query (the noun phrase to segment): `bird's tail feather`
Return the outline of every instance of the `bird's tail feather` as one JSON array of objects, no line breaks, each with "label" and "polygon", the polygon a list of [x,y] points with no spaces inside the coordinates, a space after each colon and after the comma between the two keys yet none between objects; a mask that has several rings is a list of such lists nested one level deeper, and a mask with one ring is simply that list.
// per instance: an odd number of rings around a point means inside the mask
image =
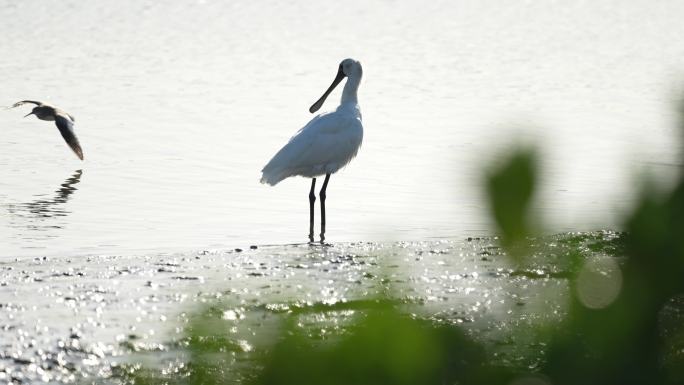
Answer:
[{"label": "bird's tail feather", "polygon": [[281,181],[287,177],[282,170],[264,170],[260,181],[262,184],[266,184],[274,186]]}]

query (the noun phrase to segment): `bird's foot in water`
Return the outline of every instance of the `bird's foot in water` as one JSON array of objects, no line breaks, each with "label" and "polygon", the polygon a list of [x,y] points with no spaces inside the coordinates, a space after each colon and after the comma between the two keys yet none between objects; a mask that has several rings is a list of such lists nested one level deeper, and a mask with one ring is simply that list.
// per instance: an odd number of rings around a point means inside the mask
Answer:
[{"label": "bird's foot in water", "polygon": [[320,248],[325,248],[335,246],[331,243],[323,242],[309,242],[308,245],[310,247],[315,248],[322,247]]},{"label": "bird's foot in water", "polygon": [[325,237],[324,233],[321,233],[320,236],[320,245],[325,247],[332,246],[332,244],[325,242]]},{"label": "bird's foot in water", "polygon": [[326,242],[324,237],[321,238],[320,241],[315,241],[313,237],[314,236],[309,236],[309,240],[308,244],[309,246],[313,246],[330,247],[334,245],[332,243]]}]

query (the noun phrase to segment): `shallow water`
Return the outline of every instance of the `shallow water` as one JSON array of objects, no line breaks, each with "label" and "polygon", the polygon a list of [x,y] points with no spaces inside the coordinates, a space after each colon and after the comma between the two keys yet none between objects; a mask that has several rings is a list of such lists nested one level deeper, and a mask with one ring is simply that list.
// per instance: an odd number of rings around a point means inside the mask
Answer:
[{"label": "shallow water", "polygon": [[338,333],[353,315],[344,305],[391,294],[406,311],[419,317],[460,325],[487,345],[495,347],[493,357],[504,365],[534,367],[544,350],[537,333],[523,333],[528,328],[558,321],[563,316],[567,300],[568,251],[581,251],[587,259],[604,256],[605,250],[592,251],[589,244],[614,240],[617,234],[605,232],[592,234],[568,234],[541,240],[541,247],[524,269],[514,268],[501,253],[494,239],[482,238],[453,241],[382,243],[352,243],[323,246],[301,245],[248,247],[237,250],[206,250],[194,253],[123,256],[107,255],[79,257],[22,258],[0,264],[0,380],[30,383],[41,381],[53,383],[89,382],[93,377],[119,383],[123,364],[135,367],[141,363],[151,368],[170,368],[170,373],[183,366],[183,328],[195,312],[208,305],[216,304],[223,319],[232,322],[230,335],[243,350],[228,371],[250,361],[250,351],[273,343],[281,313],[298,312],[298,324],[316,336]]},{"label": "shallow water", "polygon": [[[366,132],[358,158],[332,178],[328,192],[328,239],[333,242],[436,239],[487,234],[486,208],[480,194],[481,169],[501,149],[520,141],[544,144],[544,176],[537,210],[557,231],[614,226],[633,197],[633,180],[638,170],[653,169],[666,180],[678,167],[672,99],[684,65],[684,27],[680,21],[683,7],[679,1],[550,4],[490,2],[349,1],[312,6],[310,2],[186,1],[171,4],[152,1],[91,2],[30,0],[0,3],[3,87],[0,106],[25,98],[49,100],[77,117],[76,129],[87,157],[82,164],[68,150],[51,123],[21,118],[27,109],[0,111],[0,257],[81,255],[178,251],[252,243],[280,244],[306,241],[308,181],[297,177],[272,188],[258,184],[261,168],[286,140],[312,117],[306,110],[332,80],[338,62],[346,56],[361,60],[365,75],[359,93]],[[340,93],[337,89],[323,109],[333,109]]]}]

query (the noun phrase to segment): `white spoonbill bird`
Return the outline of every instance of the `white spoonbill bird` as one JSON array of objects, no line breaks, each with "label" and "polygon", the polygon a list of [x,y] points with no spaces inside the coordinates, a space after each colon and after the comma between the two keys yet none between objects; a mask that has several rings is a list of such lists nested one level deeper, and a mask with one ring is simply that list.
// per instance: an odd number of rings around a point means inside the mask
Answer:
[{"label": "white spoonbill bird", "polygon": [[38,119],[48,121],[55,121],[56,125],[65,141],[79,158],[82,160],[84,159],[82,150],[79,142],[74,132],[73,127],[75,120],[73,116],[56,107],[39,101],[24,100],[18,102],[11,106],[11,108],[18,107],[28,103],[36,105],[29,114],[23,116],[25,117],[34,114]]},{"label": "white spoonbill bird", "polygon": [[326,189],[331,175],[347,165],[357,153],[362,143],[363,133],[362,118],[357,97],[357,93],[362,76],[362,66],[357,60],[346,59],[341,62],[335,79],[322,96],[308,110],[313,113],[320,109],[326,99],[335,87],[347,76],[347,80],[342,93],[341,102],[335,111],[316,116],[293,136],[283,148],[279,150],[263,169],[261,183],[275,185],[286,178],[297,175],[312,178],[309,196],[309,240],[313,243],[313,231],[315,195],[314,190],[317,176],[326,175],[319,194],[321,202],[321,243],[325,238],[325,209]]}]

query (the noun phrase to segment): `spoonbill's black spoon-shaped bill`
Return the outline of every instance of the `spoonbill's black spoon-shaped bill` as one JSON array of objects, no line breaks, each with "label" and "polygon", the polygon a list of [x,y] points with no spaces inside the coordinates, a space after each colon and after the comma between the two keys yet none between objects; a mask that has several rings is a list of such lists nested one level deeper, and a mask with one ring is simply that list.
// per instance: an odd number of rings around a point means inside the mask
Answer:
[{"label": "spoonbill's black spoon-shaped bill", "polygon": [[325,207],[326,191],[330,176],[348,164],[356,155],[362,143],[363,133],[362,118],[358,102],[357,93],[362,76],[362,66],[357,60],[345,59],[340,63],[336,77],[324,94],[308,109],[312,113],[318,111],[334,88],[346,77],[347,79],[342,95],[340,104],[334,112],[321,114],[315,117],[301,129],[290,140],[268,163],[262,170],[261,183],[275,185],[286,178],[297,175],[312,178],[309,196],[309,240],[313,243],[313,229],[315,194],[314,190],[317,176],[325,175],[325,179],[319,194],[321,201],[321,243],[325,238]]},{"label": "spoonbill's black spoon-shaped bill", "polygon": [[24,117],[34,114],[39,120],[54,121],[62,136],[68,145],[81,160],[84,160],[83,152],[77,137],[74,132],[73,127],[75,120],[73,116],[56,107],[39,101],[24,100],[18,102],[11,106],[11,108],[18,107],[28,103],[36,105],[29,114],[25,115]]}]

